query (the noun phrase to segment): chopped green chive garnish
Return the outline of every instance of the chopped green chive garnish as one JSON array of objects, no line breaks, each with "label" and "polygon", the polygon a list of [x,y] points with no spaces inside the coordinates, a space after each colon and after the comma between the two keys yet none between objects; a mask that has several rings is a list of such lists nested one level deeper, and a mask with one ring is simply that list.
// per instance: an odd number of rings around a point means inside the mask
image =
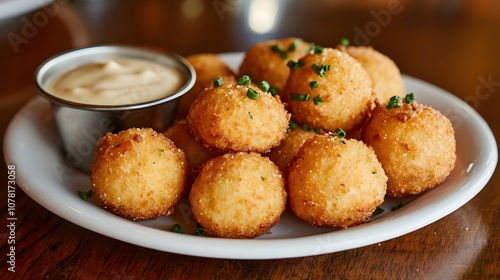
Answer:
[{"label": "chopped green chive garnish", "polygon": [[170,231],[172,232],[179,233],[184,233],[185,231],[183,227],[179,224],[175,224],[171,227]]},{"label": "chopped green chive garnish", "polygon": [[259,96],[258,92],[251,88],[248,88],[247,92],[247,96],[251,99],[253,100],[257,100],[259,97]]},{"label": "chopped green chive garnish", "polygon": [[391,208],[392,212],[393,211],[397,210],[403,207],[403,203],[401,201],[397,201],[394,207]]},{"label": "chopped green chive garnish", "polygon": [[164,149],[159,149],[159,153],[160,155],[164,153],[165,152]]},{"label": "chopped green chive garnish", "polygon": [[252,119],[253,119],[253,117],[251,113],[252,112],[248,112],[249,117]]},{"label": "chopped green chive garnish", "polygon": [[265,177],[261,176],[261,180],[264,181],[265,181]]},{"label": "chopped green chive garnish", "polygon": [[297,62],[298,67],[301,67],[305,64],[304,60],[301,59],[300,58]]},{"label": "chopped green chive garnish", "polygon": [[81,199],[86,201],[90,198],[91,198],[93,194],[93,190],[89,190],[88,192],[82,191],[78,191],[78,193]]},{"label": "chopped green chive garnish", "polygon": [[270,46],[271,50],[280,54],[280,55],[283,59],[288,58],[288,53],[291,52],[295,51],[297,46],[297,42],[295,41],[289,45],[289,46],[287,50],[284,50],[282,46],[280,45],[274,45]]},{"label": "chopped green chive garnish", "polygon": [[292,130],[294,130],[298,128],[298,124],[290,120],[289,123],[289,128]]},{"label": "chopped green chive garnish", "polygon": [[314,131],[316,134],[321,134],[321,129],[317,128],[315,128]]},{"label": "chopped green chive garnish", "polygon": [[345,47],[347,47],[351,44],[350,43],[349,39],[348,39],[344,37],[345,38],[341,38],[340,42],[340,46],[341,45]]},{"label": "chopped green chive garnish", "polygon": [[270,90],[270,86],[268,82],[266,81],[261,81],[259,84],[259,88],[264,92],[268,92]]},{"label": "chopped green chive garnish", "polygon": [[305,124],[302,126],[302,129],[306,131],[310,131],[311,129],[311,127],[309,125]]},{"label": "chopped green chive garnish", "polygon": [[320,54],[322,53],[324,48],[322,46],[316,45],[315,44],[314,50],[314,54]]},{"label": "chopped green chive garnish", "polygon": [[292,93],[291,96],[291,100],[294,101],[300,101],[300,102],[304,101],[308,101],[310,99],[310,95],[308,94],[302,94]]},{"label": "chopped green chive garnish", "polygon": [[411,104],[414,103],[415,99],[415,97],[414,93],[410,93],[405,96],[405,101],[407,104]]},{"label": "chopped green chive garnish", "polygon": [[377,207],[375,211],[374,210],[373,215],[377,215],[383,213],[385,210],[383,208]]},{"label": "chopped green chive garnish", "polygon": [[345,140],[341,140],[342,145],[343,144],[346,144],[346,141]]},{"label": "chopped green chive garnish", "polygon": [[[179,233],[181,234],[185,233],[185,229],[179,224],[174,224],[170,229],[171,232]],[[196,236],[201,236],[204,234],[205,230],[198,222],[197,225],[198,229],[192,233]]]},{"label": "chopped green chive garnish", "polygon": [[321,66],[316,63],[315,62],[312,66],[312,68],[320,77],[324,77],[327,71],[329,71],[331,67],[330,65],[321,65]]},{"label": "chopped green chive garnish", "polygon": [[273,52],[275,52],[279,53],[282,58],[284,59],[288,57],[288,53],[285,51],[281,45],[273,45],[270,47]]},{"label": "chopped green chive garnish", "polygon": [[344,132],[342,128],[337,128],[335,131],[337,137],[340,138],[345,138],[346,136],[345,130]]},{"label": "chopped green chive garnish", "polygon": [[376,171],[372,171],[372,174],[377,174],[377,172]]},{"label": "chopped green chive garnish", "polygon": [[202,228],[200,228],[192,233],[194,234],[192,235],[198,236],[202,236],[204,234],[205,230],[205,229],[201,227]]},{"label": "chopped green chive garnish", "polygon": [[314,105],[318,105],[323,102],[322,98],[320,96],[316,96],[318,97],[313,98]]},{"label": "chopped green chive garnish", "polygon": [[399,96],[392,96],[389,101],[386,105],[387,110],[388,109],[399,108],[401,105],[401,97]]},{"label": "chopped green chive garnish", "polygon": [[251,81],[250,76],[246,75],[242,76],[242,77],[238,79],[238,85],[250,85],[251,83]]},{"label": "chopped green chive garnish", "polygon": [[217,77],[219,78],[214,78],[213,83],[214,87],[219,87],[223,85],[223,81],[222,77]]},{"label": "chopped green chive garnish", "polygon": [[319,85],[317,81],[311,81],[309,84],[311,90],[318,87]]},{"label": "chopped green chive garnish", "polygon": [[309,51],[307,52],[317,54],[321,54],[324,48],[322,46],[318,45],[314,44],[316,43],[311,43],[310,46]]},{"label": "chopped green chive garnish", "polygon": [[292,60],[288,61],[287,64],[288,67],[293,70],[296,70],[303,66],[306,63],[301,59],[300,59],[296,62]]},{"label": "chopped green chive garnish", "polygon": [[277,52],[284,51],[281,45],[271,45],[270,47],[272,51]]},{"label": "chopped green chive garnish", "polygon": [[272,86],[270,86],[269,91],[273,97],[277,95],[278,93],[278,89],[276,87]]}]

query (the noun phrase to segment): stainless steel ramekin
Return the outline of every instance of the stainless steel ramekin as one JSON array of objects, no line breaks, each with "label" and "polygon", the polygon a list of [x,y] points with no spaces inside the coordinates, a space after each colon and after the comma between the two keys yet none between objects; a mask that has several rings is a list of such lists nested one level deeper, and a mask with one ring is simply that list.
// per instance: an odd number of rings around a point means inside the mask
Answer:
[{"label": "stainless steel ramekin", "polygon": [[[35,74],[35,85],[39,94],[51,102],[56,122],[65,153],[65,163],[70,167],[79,169],[85,172],[90,172],[90,165],[93,160],[94,153],[98,139],[108,132],[116,132],[134,127],[149,127],[163,133],[174,121],[179,98],[193,87],[196,77],[194,69],[183,57],[171,52],[129,46],[115,45],[98,45],[72,50],[55,56],[47,60],[40,65]],[[92,105],[68,101],[52,95],[49,90],[49,86],[53,79],[63,73],[80,65],[119,57],[151,60],[179,70],[186,80],[185,84],[173,94],[167,97],[152,101],[127,105]]]}]

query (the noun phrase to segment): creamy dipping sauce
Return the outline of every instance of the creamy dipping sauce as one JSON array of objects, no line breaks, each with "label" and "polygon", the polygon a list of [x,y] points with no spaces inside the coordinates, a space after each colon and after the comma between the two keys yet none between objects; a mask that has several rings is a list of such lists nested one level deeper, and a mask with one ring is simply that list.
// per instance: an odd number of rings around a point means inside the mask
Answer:
[{"label": "creamy dipping sauce", "polygon": [[100,62],[85,64],[69,71],[55,78],[49,86],[49,91],[52,95],[69,101],[93,105],[127,105],[141,103],[160,99],[171,95],[177,91],[186,81],[183,75],[176,69],[151,61],[141,59],[129,58],[116,58],[116,59]]}]

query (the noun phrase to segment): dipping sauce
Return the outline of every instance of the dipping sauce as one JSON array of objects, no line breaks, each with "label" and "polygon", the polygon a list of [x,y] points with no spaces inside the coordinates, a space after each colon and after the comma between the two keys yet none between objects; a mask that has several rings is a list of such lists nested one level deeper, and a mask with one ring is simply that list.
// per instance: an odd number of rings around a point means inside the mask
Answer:
[{"label": "dipping sauce", "polygon": [[142,59],[128,58],[117,58],[115,59],[93,63],[85,64],[62,74],[53,80],[48,89],[51,94],[65,100],[79,103],[95,105],[125,105],[136,104],[160,99],[171,95],[177,91],[186,81],[182,74],[178,70],[156,62]]}]

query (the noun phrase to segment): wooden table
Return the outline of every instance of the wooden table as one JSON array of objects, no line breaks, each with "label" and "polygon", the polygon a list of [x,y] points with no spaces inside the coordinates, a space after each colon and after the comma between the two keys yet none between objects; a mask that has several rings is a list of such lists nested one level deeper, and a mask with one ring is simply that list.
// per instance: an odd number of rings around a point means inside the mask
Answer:
[{"label": "wooden table", "polygon": [[[158,1],[60,1],[50,6],[3,21],[0,25],[0,132],[2,137],[11,118],[35,93],[33,89],[33,72],[43,60],[62,51],[89,44],[120,43],[158,46],[185,55],[202,52],[244,51],[255,42],[294,35],[324,46],[334,46],[343,36],[358,44],[369,44],[394,59],[403,73],[428,81],[469,102],[489,124],[498,139],[500,131],[500,2],[494,0],[464,1],[272,1],[279,8],[275,11],[268,5],[258,6],[261,1],[212,0]],[[203,279],[207,278],[300,279],[500,279],[500,175],[497,171],[481,192],[469,202],[451,214],[423,228],[395,239],[356,249],[318,256],[272,260],[232,260],[185,256],[139,247],[98,234],[60,218],[39,205],[17,188],[15,198],[17,221],[16,225],[15,274],[8,271],[7,255],[9,251],[7,223],[7,165],[1,164],[2,189],[0,250],[1,254],[0,273],[2,279]],[[256,25],[248,25],[257,18]]]}]

